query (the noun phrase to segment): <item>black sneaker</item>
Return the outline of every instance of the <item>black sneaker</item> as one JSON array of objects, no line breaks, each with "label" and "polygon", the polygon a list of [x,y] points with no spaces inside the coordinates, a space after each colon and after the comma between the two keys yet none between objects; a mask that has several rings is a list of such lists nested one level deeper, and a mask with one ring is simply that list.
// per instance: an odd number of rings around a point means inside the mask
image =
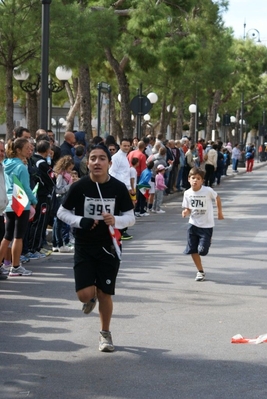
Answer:
[{"label": "black sneaker", "polygon": [[121,240],[129,240],[133,238],[134,237],[130,235],[126,232],[124,232],[121,237]]}]

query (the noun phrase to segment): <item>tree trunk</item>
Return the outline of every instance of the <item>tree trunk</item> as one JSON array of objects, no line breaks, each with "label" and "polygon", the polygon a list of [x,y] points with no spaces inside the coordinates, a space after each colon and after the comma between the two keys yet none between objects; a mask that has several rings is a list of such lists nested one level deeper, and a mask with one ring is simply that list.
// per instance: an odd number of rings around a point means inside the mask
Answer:
[{"label": "tree trunk", "polygon": [[212,132],[213,130],[216,131],[216,118],[219,106],[220,106],[221,102],[221,91],[219,90],[215,90],[217,91],[213,94],[212,103],[212,104],[208,111],[207,124],[207,130],[206,141],[211,140],[212,138]]},{"label": "tree trunk", "polygon": [[162,107],[160,119],[160,133],[163,134],[163,135],[165,139],[166,135],[168,123],[166,116],[167,111],[166,108],[166,99],[164,94],[164,98],[162,103]]},{"label": "tree trunk", "polygon": [[29,93],[28,92],[26,96],[27,102],[27,112],[26,117],[27,123],[27,127],[31,133],[32,137],[35,137],[35,134],[38,129],[39,124],[38,121],[39,112],[38,111],[38,94],[35,90],[34,92]]},{"label": "tree trunk", "polygon": [[74,119],[79,109],[80,105],[80,99],[79,86],[79,82],[78,78],[72,78],[73,86],[73,92],[72,90],[69,83],[67,81],[65,84],[65,88],[68,95],[70,106],[68,113],[66,117],[66,127],[65,131],[72,131],[74,126]]},{"label": "tree trunk", "polygon": [[[105,50],[106,57],[112,68],[116,76],[118,83],[119,89],[121,96],[121,109],[122,127],[123,135],[132,139],[133,135],[133,130],[131,120],[130,98],[129,86],[126,75],[124,69],[114,57],[112,53],[110,48]],[[122,65],[125,66],[125,63]]]},{"label": "tree trunk", "polygon": [[175,137],[175,139],[181,139],[183,135],[183,121],[184,117],[183,112],[183,100],[184,99],[180,98],[178,103],[177,106],[176,124]]},{"label": "tree trunk", "polygon": [[14,123],[13,116],[14,112],[13,93],[13,70],[12,66],[6,68],[6,83],[5,87],[6,99],[6,140],[11,139],[13,136]]},{"label": "tree trunk", "polygon": [[88,142],[92,139],[93,135],[92,134],[92,127],[91,123],[92,117],[91,104],[90,81],[90,71],[88,65],[84,65],[79,68],[79,81],[80,103],[80,124],[79,129],[87,133],[86,134]]}]

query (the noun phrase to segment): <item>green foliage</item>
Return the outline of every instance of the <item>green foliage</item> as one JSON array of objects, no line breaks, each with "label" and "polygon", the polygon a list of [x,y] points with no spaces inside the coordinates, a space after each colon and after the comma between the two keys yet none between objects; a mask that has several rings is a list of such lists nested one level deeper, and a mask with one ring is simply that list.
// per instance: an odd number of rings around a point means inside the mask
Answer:
[{"label": "green foliage", "polygon": [[39,48],[41,8],[39,0],[6,0],[0,4],[0,65],[8,65],[12,68],[15,67],[33,57],[33,56]]}]

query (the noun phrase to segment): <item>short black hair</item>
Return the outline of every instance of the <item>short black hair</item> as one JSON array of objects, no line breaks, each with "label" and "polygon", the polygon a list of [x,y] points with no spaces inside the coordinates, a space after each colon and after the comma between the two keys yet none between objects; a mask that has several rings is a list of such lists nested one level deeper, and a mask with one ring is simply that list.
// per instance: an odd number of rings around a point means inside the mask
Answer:
[{"label": "short black hair", "polygon": [[154,161],[150,161],[147,163],[147,167],[149,170],[153,169],[154,165]]},{"label": "short black hair", "polygon": [[80,144],[81,145],[77,145],[75,148],[75,155],[79,157],[83,155],[84,153],[84,146]]},{"label": "short black hair", "polygon": [[100,143],[101,144],[92,145],[88,151],[88,156],[90,156],[90,154],[93,150],[98,149],[100,149],[104,151],[107,155],[109,161],[111,161],[111,155],[108,149],[104,144]]},{"label": "short black hair", "polygon": [[50,150],[50,143],[46,140],[41,140],[36,143],[36,151],[41,154],[46,152],[49,148]]},{"label": "short black hair", "polygon": [[26,128],[22,126],[18,126],[20,127],[16,127],[14,130],[15,138],[19,138],[22,137],[23,132],[26,131],[28,133],[30,133],[30,131]]}]

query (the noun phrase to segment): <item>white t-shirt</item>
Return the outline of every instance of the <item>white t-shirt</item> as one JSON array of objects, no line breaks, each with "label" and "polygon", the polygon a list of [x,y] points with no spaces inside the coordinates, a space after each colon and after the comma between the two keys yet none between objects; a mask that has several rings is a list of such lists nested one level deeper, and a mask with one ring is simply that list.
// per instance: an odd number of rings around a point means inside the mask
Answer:
[{"label": "white t-shirt", "polygon": [[134,178],[134,186],[133,184],[134,189],[136,188],[137,180],[137,173],[136,169],[132,166],[130,168],[130,179]]},{"label": "white t-shirt", "polygon": [[187,208],[191,209],[191,214],[189,219],[189,223],[198,227],[205,228],[210,228],[214,227],[214,216],[213,205],[212,200],[216,200],[217,194],[211,187],[202,186],[200,190],[194,192],[191,188],[185,191],[184,194],[182,205],[183,208]]}]

